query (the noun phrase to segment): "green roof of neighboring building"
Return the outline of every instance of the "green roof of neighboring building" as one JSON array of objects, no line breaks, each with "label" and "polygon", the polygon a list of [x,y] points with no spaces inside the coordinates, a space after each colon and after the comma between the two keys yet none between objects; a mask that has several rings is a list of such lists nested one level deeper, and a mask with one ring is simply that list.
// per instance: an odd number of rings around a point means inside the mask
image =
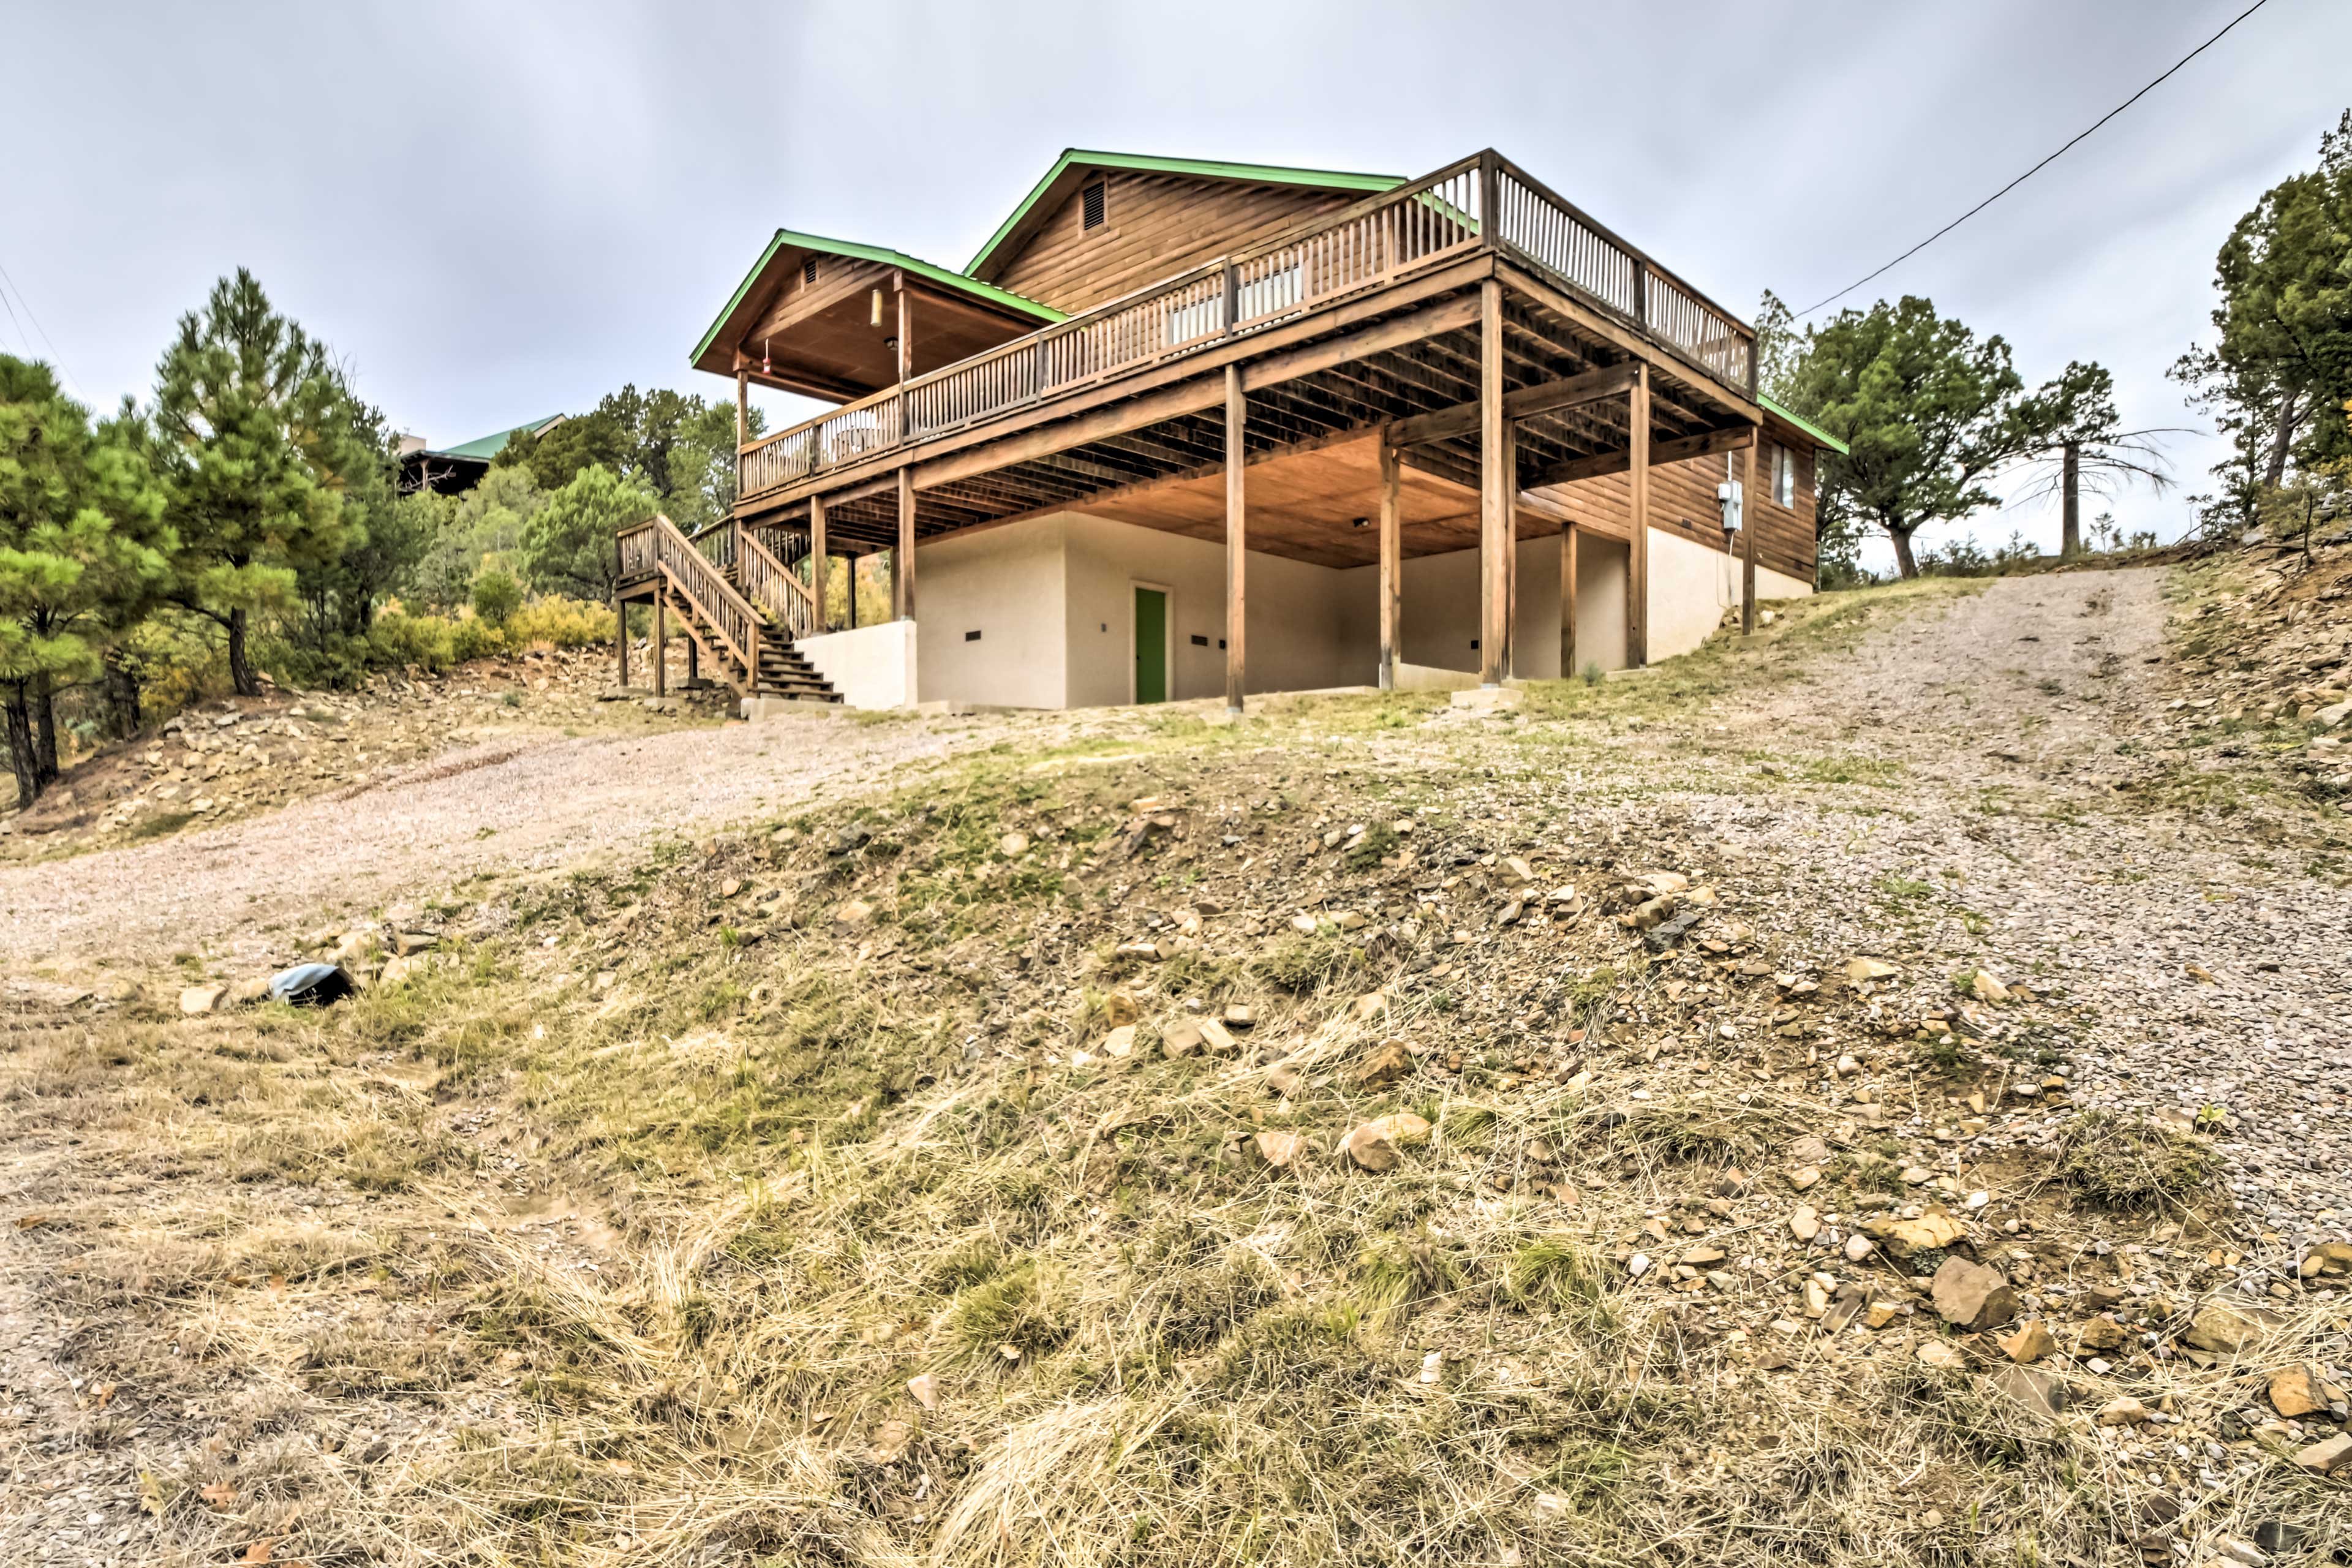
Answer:
[{"label": "green roof of neighboring building", "polygon": [[693,352],[690,363],[698,362],[715,341],[729,317],[737,310],[779,250],[790,247],[900,268],[912,274],[1029,315],[1049,324],[1065,319],[1066,313],[990,283],[892,249],[780,228]]},{"label": "green roof of neighboring building", "polygon": [[446,448],[436,449],[433,455],[485,461],[495,458],[514,436],[535,431],[564,416],[559,413],[528,421],[511,428]]},{"label": "green roof of neighboring building", "polygon": [[1848,455],[1850,450],[1847,445],[1812,423],[1796,415],[1770,398],[1759,394],[1758,401],[1766,411],[1796,426],[1815,438],[1820,445],[1841,455]]},{"label": "green roof of neighboring building", "polygon": [[1318,170],[1282,166],[1066,149],[970,261],[964,271],[976,275],[1050,188],[1074,165],[1192,175],[1197,177],[1361,191],[1370,194],[1387,191],[1403,183],[1402,176]]}]

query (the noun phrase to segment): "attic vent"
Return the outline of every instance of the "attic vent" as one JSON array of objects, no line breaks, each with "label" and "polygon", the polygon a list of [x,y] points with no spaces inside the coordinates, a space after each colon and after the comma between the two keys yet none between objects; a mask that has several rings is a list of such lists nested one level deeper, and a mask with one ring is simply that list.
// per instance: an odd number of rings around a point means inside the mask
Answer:
[{"label": "attic vent", "polygon": [[1106,200],[1106,184],[1099,180],[1085,185],[1082,194],[1082,228],[1089,231],[1101,226],[1105,220]]},{"label": "attic vent", "polygon": [[802,269],[802,282],[804,287],[814,285],[817,279],[819,264],[816,257],[811,256],[803,259]]}]

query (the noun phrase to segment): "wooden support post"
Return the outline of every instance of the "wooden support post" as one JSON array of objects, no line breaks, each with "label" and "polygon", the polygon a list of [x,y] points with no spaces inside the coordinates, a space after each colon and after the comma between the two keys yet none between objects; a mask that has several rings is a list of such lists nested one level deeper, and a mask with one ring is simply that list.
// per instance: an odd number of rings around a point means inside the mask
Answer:
[{"label": "wooden support post", "polygon": [[653,601],[653,632],[651,652],[654,695],[657,698],[667,697],[667,632],[666,595],[657,591]]},{"label": "wooden support post", "polygon": [[1637,669],[1647,666],[1648,602],[1648,527],[1650,488],[1649,455],[1651,410],[1648,367],[1643,363],[1629,393],[1628,495],[1630,542],[1626,594],[1626,667]]},{"label": "wooden support post", "polygon": [[1752,635],[1756,628],[1756,590],[1757,533],[1761,507],[1757,488],[1759,442],[1751,442],[1745,451],[1742,465],[1741,507],[1742,584],[1742,635]]},{"label": "wooden support post", "polygon": [[688,678],[690,689],[699,682],[698,663],[698,643],[691,635],[686,638],[686,647],[688,668]]},{"label": "wooden support post", "polygon": [[1400,461],[1399,449],[1383,437],[1379,447],[1380,498],[1379,542],[1380,658],[1377,685],[1383,690],[1394,690],[1400,652],[1402,591]]},{"label": "wooden support post", "polygon": [[1563,679],[1573,679],[1578,669],[1577,610],[1579,567],[1579,531],[1574,522],[1567,522],[1561,528],[1560,595],[1560,675]]},{"label": "wooden support post", "polygon": [[1226,689],[1228,712],[1239,715],[1244,706],[1246,605],[1245,573],[1246,536],[1244,437],[1246,409],[1239,365],[1228,365],[1225,374],[1225,412]]},{"label": "wooden support post", "polygon": [[845,572],[847,628],[855,631],[859,625],[857,602],[858,591],[857,582],[859,557],[854,553],[845,557],[846,564]]},{"label": "wooden support post", "polygon": [[898,381],[901,384],[912,379],[913,352],[912,295],[906,286],[904,277],[900,273],[898,284],[897,314],[897,349],[896,368]]},{"label": "wooden support post", "polygon": [[629,653],[626,617],[627,602],[616,592],[614,601],[616,617],[617,686],[625,692],[629,682]]},{"label": "wooden support post", "polygon": [[1507,416],[1503,424],[1502,461],[1507,488],[1504,541],[1504,601],[1502,668],[1506,679],[1517,676],[1517,649],[1518,555],[1517,529],[1520,492],[1517,477],[1517,423]]},{"label": "wooden support post", "polygon": [[826,547],[826,504],[824,496],[811,497],[810,531],[811,584],[814,605],[814,633],[822,636],[829,631],[827,603],[829,567]]},{"label": "wooden support post", "polygon": [[901,467],[897,475],[898,508],[898,542],[894,552],[893,570],[894,609],[898,619],[911,620],[915,619],[916,497],[911,467]]},{"label": "wooden support post", "polygon": [[1501,284],[1491,277],[1480,283],[1480,677],[1483,687],[1498,687],[1508,673],[1509,601],[1508,554],[1512,536],[1515,476],[1509,472],[1509,436],[1504,410],[1504,347],[1502,338]]},{"label": "wooden support post", "polygon": [[748,399],[748,373],[739,352],[735,376],[736,385],[736,424],[739,449],[749,442]]}]

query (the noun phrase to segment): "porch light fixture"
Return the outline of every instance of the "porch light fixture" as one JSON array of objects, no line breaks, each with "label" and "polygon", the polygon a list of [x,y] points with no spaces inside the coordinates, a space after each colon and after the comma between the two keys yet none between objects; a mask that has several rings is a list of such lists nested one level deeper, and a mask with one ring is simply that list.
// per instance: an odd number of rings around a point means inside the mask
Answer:
[{"label": "porch light fixture", "polygon": [[769,352],[769,340],[763,337],[761,369],[764,375],[772,373],[772,363]]},{"label": "porch light fixture", "polygon": [[1370,520],[1366,517],[1358,517],[1352,520],[1352,528],[1362,529],[1369,526]]}]

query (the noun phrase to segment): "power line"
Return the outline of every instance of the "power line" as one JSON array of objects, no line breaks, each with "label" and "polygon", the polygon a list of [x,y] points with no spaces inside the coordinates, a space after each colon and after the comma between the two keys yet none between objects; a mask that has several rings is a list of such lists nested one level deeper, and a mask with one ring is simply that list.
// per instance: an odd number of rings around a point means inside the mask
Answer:
[{"label": "power line", "polygon": [[[28,300],[4,268],[0,266],[0,285],[5,285],[5,291],[0,291],[0,306],[6,306],[6,292],[14,292],[17,304],[22,306],[25,316],[49,351],[50,361],[78,398],[80,393],[51,340],[34,314]],[[22,326],[17,325],[17,334],[30,353],[31,340],[25,337]],[[16,321],[16,307],[6,307],[13,325]]]},{"label": "power line", "polygon": [[1931,235],[1862,279],[1796,315],[1796,321],[1808,317],[1873,280],[1930,245],[2049,165],[2165,81],[2269,2],[2257,0],[2174,65],[2055,151]]}]

